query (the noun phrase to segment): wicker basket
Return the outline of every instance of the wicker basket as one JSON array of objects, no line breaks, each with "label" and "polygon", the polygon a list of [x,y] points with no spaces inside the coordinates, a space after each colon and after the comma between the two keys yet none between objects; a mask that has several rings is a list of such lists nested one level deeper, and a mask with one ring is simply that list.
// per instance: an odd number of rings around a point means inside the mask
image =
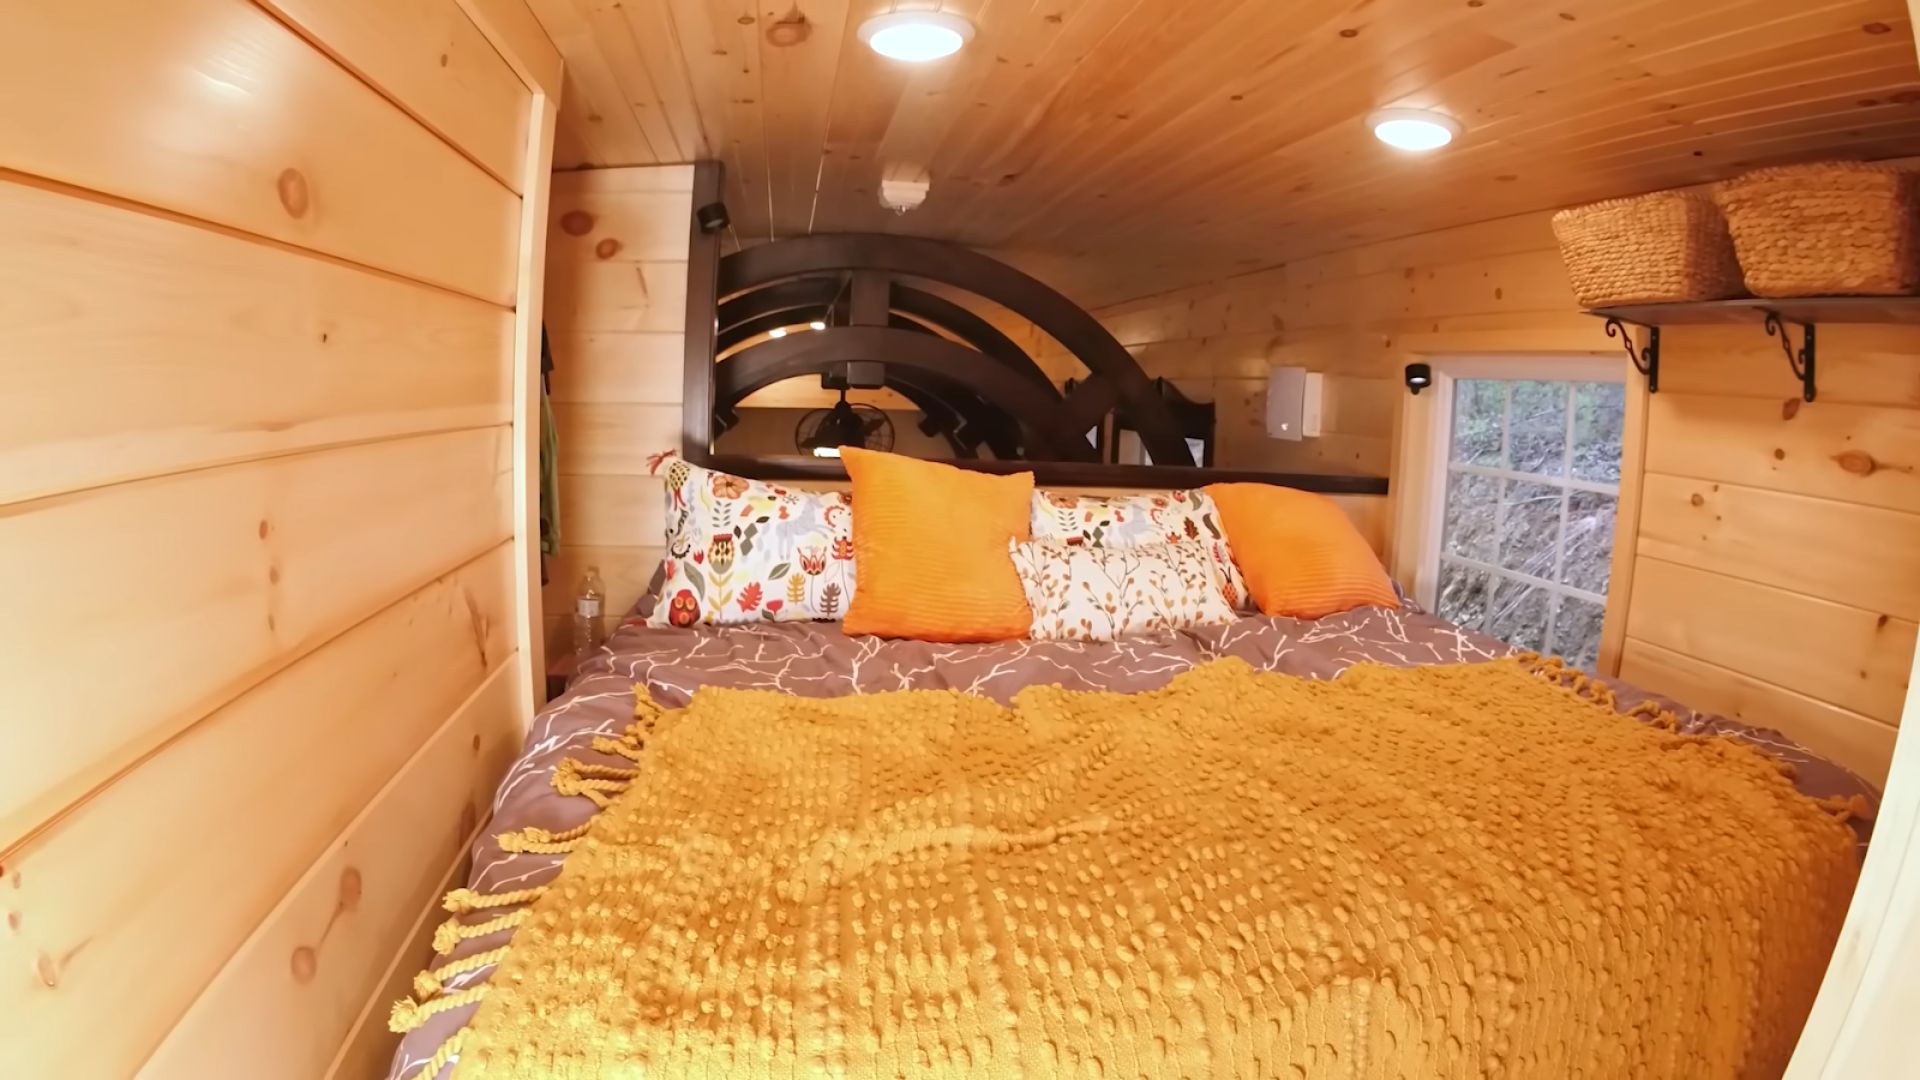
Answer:
[{"label": "wicker basket", "polygon": [[1716,186],[1714,196],[1726,213],[1749,290],[1761,297],[1785,297],[1828,295],[1905,295],[1920,291],[1920,223],[1916,218],[1920,174],[1885,166],[1842,161],[1761,169]]},{"label": "wicker basket", "polygon": [[1738,263],[1722,214],[1709,198],[1695,193],[1671,191],[1603,202],[1563,211],[1551,219],[1577,298],[1582,305],[1591,308],[1617,304],[1713,300],[1745,295]]}]

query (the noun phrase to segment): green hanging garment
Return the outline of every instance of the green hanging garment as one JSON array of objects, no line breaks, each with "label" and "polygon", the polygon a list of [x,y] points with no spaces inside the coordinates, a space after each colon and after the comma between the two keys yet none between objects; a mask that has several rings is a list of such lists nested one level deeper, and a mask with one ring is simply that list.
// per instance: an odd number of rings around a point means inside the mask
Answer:
[{"label": "green hanging garment", "polygon": [[558,436],[551,405],[549,382],[554,365],[547,334],[543,325],[541,348],[540,412],[541,436],[539,453],[540,499],[539,506],[540,546],[543,556],[557,556],[560,540],[559,498],[557,472],[558,456]]}]

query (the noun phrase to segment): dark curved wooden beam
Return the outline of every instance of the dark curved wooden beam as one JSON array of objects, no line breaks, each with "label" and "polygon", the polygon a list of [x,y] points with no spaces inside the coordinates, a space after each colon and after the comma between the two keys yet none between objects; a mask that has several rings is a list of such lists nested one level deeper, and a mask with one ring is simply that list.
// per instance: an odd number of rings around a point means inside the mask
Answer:
[{"label": "dark curved wooden beam", "polygon": [[717,306],[716,329],[722,335],[747,322],[777,313],[798,311],[825,312],[844,289],[844,284],[837,275],[832,277],[800,278],[772,283],[728,299]]},{"label": "dark curved wooden beam", "polygon": [[[981,400],[964,380],[882,366],[884,387],[901,394],[922,413],[921,431],[946,438],[958,458],[976,459],[980,446],[987,445],[998,457],[1014,457],[1020,453],[1021,441],[1018,427],[991,405]],[[731,399],[723,393],[716,395],[714,410],[717,436],[732,428],[738,422],[737,409],[741,399]],[[899,329],[930,335],[934,332],[902,316],[894,320]]]},{"label": "dark curved wooden beam", "polygon": [[[992,447],[997,455],[1017,453],[1020,442],[1008,425],[960,381],[952,381],[935,388],[901,381],[890,372],[886,387],[902,394],[922,413],[921,431],[946,438],[957,457],[974,459],[983,443]],[[772,329],[809,316],[805,309],[786,309],[733,327],[720,335],[717,348],[723,354]],[[717,398],[714,404],[717,434],[723,434],[737,423],[738,402]],[[906,316],[894,316],[889,322],[895,329],[933,335],[935,331]]]},{"label": "dark curved wooden beam", "polygon": [[[801,308],[775,312],[741,323],[721,332],[717,339],[717,352],[723,356],[756,337],[778,327],[795,325],[814,320],[826,321],[827,310],[823,307],[814,309]],[[890,317],[889,325],[897,329],[932,334],[935,330],[905,316]]]},{"label": "dark curved wooden beam", "polygon": [[893,282],[891,294],[891,309],[929,324],[948,333],[1032,381],[1053,389],[1053,382],[1025,350],[984,319],[960,305],[931,293]]},{"label": "dark curved wooden beam", "polygon": [[1131,356],[1098,321],[1058,292],[1008,265],[965,248],[921,238],[866,234],[802,236],[743,250],[720,260],[718,291],[723,298],[788,279],[836,271],[871,270],[926,279],[956,286],[1014,311],[1060,342],[1098,378],[1111,384],[1119,403],[1128,406],[1145,449],[1158,462],[1191,462],[1191,456],[1173,418],[1162,408],[1150,381]]},{"label": "dark curved wooden beam", "polygon": [[[843,314],[835,315],[835,302],[845,296],[846,286],[837,273],[830,277],[797,278],[774,282],[729,298],[718,308],[716,352],[722,355],[760,333],[777,327],[814,320],[845,323]],[[889,309],[911,317],[970,346],[1038,384],[1052,386],[1052,380],[1020,346],[980,316],[952,301],[896,281],[890,284]]]},{"label": "dark curved wooden beam", "polygon": [[758,389],[792,377],[829,372],[852,360],[868,360],[963,387],[1012,420],[1064,461],[1094,461],[1094,449],[1077,433],[1061,431],[1058,424],[1061,400],[1051,386],[1043,389],[995,364],[980,364],[978,353],[939,336],[888,327],[834,327],[827,330],[765,341],[740,351],[713,366],[715,402],[738,401]]},{"label": "dark curved wooden beam", "polygon": [[[955,449],[968,459],[977,457],[980,446],[985,445],[1000,459],[1017,459],[1022,455],[1023,435],[1019,425],[998,408],[980,399],[965,381],[927,371],[896,367],[882,367],[883,386],[913,401],[927,420],[920,425],[923,431],[959,441]],[[717,416],[729,416],[737,403],[715,411]],[[822,365],[830,370],[836,363]]]}]

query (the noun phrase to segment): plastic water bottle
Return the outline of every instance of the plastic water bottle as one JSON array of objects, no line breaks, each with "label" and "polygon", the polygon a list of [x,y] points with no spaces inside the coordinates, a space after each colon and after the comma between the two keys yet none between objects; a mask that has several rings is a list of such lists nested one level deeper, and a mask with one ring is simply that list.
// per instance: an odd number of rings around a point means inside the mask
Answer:
[{"label": "plastic water bottle", "polygon": [[583,654],[596,648],[605,640],[604,611],[605,588],[596,565],[589,566],[578,587],[573,623],[572,641],[575,654]]}]

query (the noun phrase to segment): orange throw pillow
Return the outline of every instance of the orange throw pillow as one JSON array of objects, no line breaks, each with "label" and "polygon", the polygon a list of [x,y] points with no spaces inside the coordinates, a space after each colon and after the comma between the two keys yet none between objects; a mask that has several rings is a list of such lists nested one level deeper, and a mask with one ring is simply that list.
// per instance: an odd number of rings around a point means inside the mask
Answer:
[{"label": "orange throw pillow", "polygon": [[856,586],[842,625],[846,633],[945,642],[982,642],[1027,637],[1033,617],[1009,551],[1009,541],[1029,539],[1032,473],[996,476],[892,454],[845,448],[842,459],[852,481]]},{"label": "orange throw pillow", "polygon": [[1376,555],[1339,505],[1324,496],[1289,488],[1253,483],[1222,483],[1205,488],[1217,506],[1231,552],[1259,609],[1267,615],[1316,618],[1365,605],[1399,606],[1391,582]]}]

